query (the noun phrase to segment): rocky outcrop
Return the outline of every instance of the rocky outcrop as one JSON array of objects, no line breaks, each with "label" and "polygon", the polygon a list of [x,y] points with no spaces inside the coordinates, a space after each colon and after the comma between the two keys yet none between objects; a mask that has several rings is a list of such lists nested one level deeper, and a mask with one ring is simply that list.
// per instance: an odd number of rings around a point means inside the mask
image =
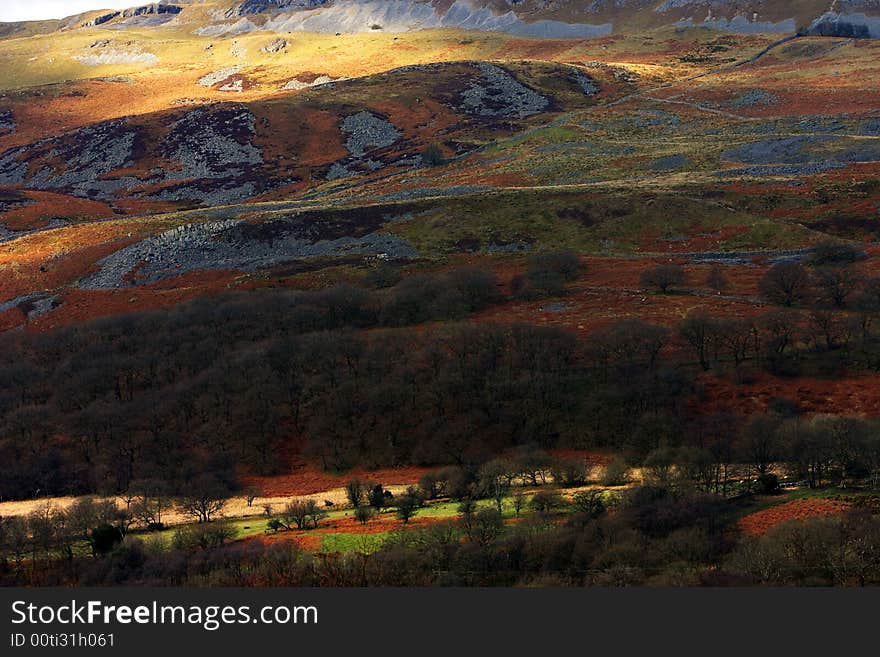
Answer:
[{"label": "rocky outcrop", "polygon": [[101,49],[96,53],[88,53],[81,55],[75,56],[74,59],[85,65],[90,66],[130,64],[137,64],[147,66],[151,66],[158,63],[159,59],[155,54],[136,50],[132,51],[119,49]]},{"label": "rocky outcrop", "polygon": [[862,13],[854,14],[842,14],[830,12],[820,17],[809,26],[805,32],[807,35],[849,38],[880,38],[880,17],[869,17]]},{"label": "rocky outcrop", "polygon": [[288,44],[286,40],[282,38],[276,38],[268,44],[260,49],[260,52],[267,53],[276,53],[282,51],[286,48]]},{"label": "rocky outcrop", "polygon": [[246,107],[230,106],[212,111],[208,108],[194,109],[174,124],[171,130],[160,145],[159,151],[178,165],[178,170],[165,170],[165,180],[202,179],[225,179],[241,177],[245,171],[263,162],[262,153],[250,143],[254,135],[255,117]]},{"label": "rocky outcrop", "polygon": [[[12,149],[0,156],[0,185],[21,185],[28,189],[47,190],[66,190],[78,196],[104,198],[108,193],[130,186],[132,178],[111,179],[106,177],[116,170],[124,168],[130,163],[138,135],[125,121],[117,120],[83,128],[51,140],[44,140],[28,146]],[[29,173],[29,163],[36,163],[36,173]]]},{"label": "rocky outcrop", "polygon": [[29,320],[31,320],[48,313],[59,305],[59,297],[55,295],[37,294],[25,295],[0,303],[0,314],[16,308],[25,314]]},{"label": "rocky outcrop", "polygon": [[587,96],[593,96],[599,93],[601,89],[597,81],[582,71],[578,70],[574,70],[570,75],[570,80],[579,86]]},{"label": "rocky outcrop", "polygon": [[[513,10],[499,13],[494,8],[463,0],[456,0],[451,3],[418,2],[413,0],[350,0],[331,3],[316,3],[324,6],[312,11],[283,11],[265,24],[264,29],[278,32],[305,31],[324,33],[354,33],[374,31],[380,29],[386,32],[402,32],[411,30],[448,27],[486,31],[499,31],[530,37],[573,38],[589,38],[608,35],[611,31],[611,24],[570,23],[551,19],[526,21]],[[290,10],[302,8],[290,6]]]},{"label": "rocky outcrop", "polygon": [[227,67],[208,74],[204,76],[197,81],[197,84],[201,86],[210,87],[226,82],[231,77],[237,74],[243,69],[243,65],[234,65],[236,66]]},{"label": "rocky outcrop", "polygon": [[388,121],[365,110],[356,114],[348,116],[343,120],[342,129],[348,136],[345,146],[354,157],[363,157],[368,149],[387,147],[395,143],[401,136],[400,132]]},{"label": "rocky outcrop", "polygon": [[283,9],[300,9],[317,7],[328,2],[330,0],[245,0],[228,9],[224,14],[228,18],[259,14],[269,11]]},{"label": "rocky outcrop", "polygon": [[16,131],[17,126],[12,113],[10,110],[0,110],[0,134],[4,134]]},{"label": "rocky outcrop", "polygon": [[[143,128],[124,119],[90,126],[53,139],[11,149],[0,155],[0,185],[18,186],[30,189],[63,192],[86,198],[112,200],[122,193],[130,197],[139,197],[146,193],[139,190],[148,186],[160,187],[149,192],[152,199],[214,205],[242,200],[278,185],[290,182],[275,172],[274,176],[264,172],[262,152],[252,144],[255,134],[255,118],[248,109],[237,105],[199,107],[184,114],[170,125],[164,137],[155,145]],[[165,164],[138,175],[117,173],[134,166],[137,159],[144,156],[160,159]]]},{"label": "rocky outcrop", "polygon": [[123,249],[101,260],[99,272],[79,282],[82,289],[107,289],[147,284],[192,271],[226,269],[253,271],[304,258],[355,255],[371,255],[392,258],[415,258],[419,255],[407,242],[394,236],[374,232],[359,236],[340,236],[327,239],[316,239],[309,234],[309,226],[295,218],[281,219],[254,225],[237,219],[181,226]]},{"label": "rocky outcrop", "polygon": [[127,18],[147,15],[178,14],[183,10],[178,6],[165,4],[153,3],[151,4],[127,9],[122,12],[122,17]]},{"label": "rocky outcrop", "polygon": [[301,81],[300,79],[296,78],[286,83],[282,88],[282,90],[293,90],[297,91],[322,86],[343,80],[346,78],[332,78],[326,75],[319,75],[310,82]]},{"label": "rocky outcrop", "polygon": [[469,113],[483,117],[525,118],[542,112],[550,105],[549,100],[537,92],[523,85],[505,70],[497,66],[483,62],[475,64],[484,77],[482,81],[474,82],[461,95],[462,108]]},{"label": "rocky outcrop", "polygon": [[326,177],[329,181],[354,175],[360,172],[380,169],[387,164],[377,158],[373,152],[391,146],[401,139],[401,133],[387,120],[366,110],[346,117],[341,124],[341,131],[347,135],[345,146],[351,155],[349,159],[332,164]]},{"label": "rocky outcrop", "polygon": [[107,23],[112,20],[120,16],[120,12],[117,11],[95,17],[95,18],[82,24],[83,27],[93,27],[101,25]]}]

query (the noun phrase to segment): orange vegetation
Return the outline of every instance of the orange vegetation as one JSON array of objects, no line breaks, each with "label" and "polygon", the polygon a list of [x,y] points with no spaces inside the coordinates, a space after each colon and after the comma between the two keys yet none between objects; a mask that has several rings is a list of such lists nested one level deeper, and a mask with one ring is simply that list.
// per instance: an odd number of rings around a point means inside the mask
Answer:
[{"label": "orange vegetation", "polygon": [[387,468],[375,470],[360,468],[338,475],[323,471],[317,464],[299,462],[295,464],[290,474],[271,476],[246,476],[241,478],[245,486],[254,486],[260,489],[264,497],[275,497],[312,495],[344,486],[350,480],[356,477],[364,481],[375,481],[385,486],[416,484],[425,473],[429,472],[431,468],[415,467]]},{"label": "orange vegetation", "polygon": [[751,514],[741,519],[739,523],[739,529],[745,534],[753,536],[761,536],[771,529],[785,522],[793,520],[804,520],[809,518],[835,515],[845,512],[849,507],[846,503],[831,500],[813,498],[815,499],[801,499],[774,506]]}]

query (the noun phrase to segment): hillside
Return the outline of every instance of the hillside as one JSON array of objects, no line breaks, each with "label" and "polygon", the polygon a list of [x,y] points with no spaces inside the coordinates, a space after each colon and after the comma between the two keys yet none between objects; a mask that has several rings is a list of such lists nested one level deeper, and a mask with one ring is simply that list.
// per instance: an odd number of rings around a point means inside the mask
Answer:
[{"label": "hillside", "polygon": [[236,0],[162,1],[118,11],[98,10],[59,21],[9,28],[12,34],[22,30],[64,30],[95,26],[122,31],[136,27],[159,27],[184,26],[199,35],[234,36],[256,31],[279,32],[357,33],[364,32],[404,32],[421,29],[450,28],[506,32],[514,35],[547,38],[589,38],[673,25],[677,27],[695,25],[737,33],[813,31],[841,36],[877,36],[880,31],[880,9],[873,0],[803,0],[798,2],[739,0],[595,0],[586,3],[575,0],[306,0]]},{"label": "hillside", "polygon": [[[880,393],[880,4],[876,0],[174,0],[39,22],[0,25],[0,464],[0,585],[223,583],[231,585],[707,585],[880,583],[879,555]],[[808,567],[788,557],[795,541],[811,542]]]},{"label": "hillside", "polygon": [[[793,248],[829,237],[863,236],[876,190],[852,196],[848,187],[878,175],[877,46],[874,41],[808,36],[774,45],[776,35],[735,35],[691,28],[593,40],[525,39],[494,33],[428,30],[396,35],[297,35],[283,45],[262,32],[238,37],[192,37],[171,28],[162,35],[141,26],[124,39],[94,27],[8,41],[2,51],[9,80],[28,81],[30,61],[47,45],[70,79],[43,85],[44,68],[33,74],[41,84],[8,89],[0,100],[3,257],[11,274],[1,283],[8,322],[21,320],[13,309],[35,293],[61,301],[120,286],[147,259],[142,283],[199,270],[253,270],[305,257],[392,254],[433,258],[463,252],[562,245],[593,253],[670,252]],[[627,194],[659,198],[663,207],[694,205],[667,217],[614,209]],[[269,222],[265,235],[238,236],[229,252],[218,252],[210,244],[242,222]],[[557,215],[525,220],[516,210],[529,194],[546,194]],[[451,225],[444,217],[452,208],[479,207],[488,193],[513,199]],[[342,223],[332,217],[300,229],[297,211],[315,218],[337,206],[371,208]],[[205,221],[206,229],[187,228],[186,238],[154,237],[168,229]],[[112,272],[78,280],[102,268],[96,261],[116,253]],[[815,189],[836,189],[818,208],[807,203]],[[584,199],[599,207],[588,216],[575,207]],[[769,214],[761,206],[769,194],[779,197]],[[392,62],[376,60],[377,52],[393,53]],[[115,61],[125,51],[138,61]],[[132,243],[140,235],[160,242]]]}]

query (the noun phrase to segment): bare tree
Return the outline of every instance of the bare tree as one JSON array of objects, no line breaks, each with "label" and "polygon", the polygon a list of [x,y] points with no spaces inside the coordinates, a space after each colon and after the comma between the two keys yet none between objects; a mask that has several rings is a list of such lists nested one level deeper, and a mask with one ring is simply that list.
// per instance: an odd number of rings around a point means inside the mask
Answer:
[{"label": "bare tree", "polygon": [[661,264],[642,272],[640,279],[641,286],[658,289],[661,293],[666,294],[670,292],[672,287],[684,285],[687,279],[684,269],[676,264],[671,263],[667,264]]},{"label": "bare tree", "polygon": [[245,489],[245,495],[246,503],[248,507],[252,507],[254,502],[261,494],[261,491],[258,487],[252,486]]},{"label": "bare tree", "polygon": [[653,370],[660,353],[669,340],[669,331],[664,327],[653,325],[638,319],[625,319],[600,329],[594,333],[591,340],[594,354],[605,365],[617,365],[644,364]]},{"label": "bare tree", "polygon": [[163,525],[162,515],[170,503],[165,482],[149,480],[137,482],[132,486],[137,495],[131,507],[133,517],[148,528],[159,528]]},{"label": "bare tree", "polygon": [[744,319],[726,319],[717,322],[717,330],[723,347],[733,360],[736,367],[746,360],[749,352],[754,346],[754,326],[752,322]]},{"label": "bare tree", "polygon": [[204,475],[196,478],[190,485],[188,494],[179,501],[179,507],[182,513],[195,519],[200,523],[207,523],[213,521],[226,505],[228,500],[228,490],[221,483],[211,476]]},{"label": "bare tree", "polygon": [[827,266],[816,269],[816,282],[819,292],[820,299],[833,306],[839,308],[847,306],[850,298],[864,281],[863,275],[852,266]]},{"label": "bare tree", "polygon": [[678,326],[678,334],[694,351],[703,370],[708,370],[710,366],[710,358],[714,342],[719,335],[718,322],[704,313],[699,311],[690,313]]},{"label": "bare tree", "polygon": [[782,262],[772,266],[764,276],[759,283],[759,289],[762,295],[773,303],[790,307],[805,300],[810,293],[812,282],[808,270],[801,264],[794,262]]},{"label": "bare tree", "polygon": [[357,508],[361,506],[367,497],[367,490],[365,485],[358,478],[354,478],[345,485],[346,496],[352,507]]},{"label": "bare tree", "polygon": [[729,288],[729,283],[721,266],[717,263],[712,265],[707,275],[706,284],[709,288],[720,294]]},{"label": "bare tree", "polygon": [[310,508],[309,501],[297,500],[299,501],[293,501],[287,504],[281,514],[280,520],[287,529],[291,529],[295,526],[298,529],[306,529],[308,524],[310,515]]},{"label": "bare tree", "polygon": [[779,310],[773,310],[761,316],[758,321],[758,325],[766,338],[761,342],[767,350],[776,354],[783,354],[796,340],[798,317],[795,311]]},{"label": "bare tree", "polygon": [[508,476],[508,464],[502,460],[496,459],[486,463],[481,469],[479,475],[479,482],[481,490],[489,497],[495,501],[496,507],[499,513],[502,513],[502,506],[504,497],[509,489]]},{"label": "bare tree", "polygon": [[519,516],[526,502],[526,496],[524,492],[520,490],[518,490],[513,493],[512,499],[514,511],[517,517]]}]

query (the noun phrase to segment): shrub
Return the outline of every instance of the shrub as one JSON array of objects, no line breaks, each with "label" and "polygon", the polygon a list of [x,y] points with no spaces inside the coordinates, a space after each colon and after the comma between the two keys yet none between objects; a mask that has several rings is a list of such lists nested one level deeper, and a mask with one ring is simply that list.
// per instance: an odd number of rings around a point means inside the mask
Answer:
[{"label": "shrub", "polygon": [[781,488],[777,475],[770,473],[759,475],[757,482],[758,486],[758,492],[764,494],[775,494],[780,492]]},{"label": "shrub", "polygon": [[408,523],[411,517],[413,517],[417,511],[423,504],[423,500],[416,487],[409,487],[405,494],[398,496],[396,503],[396,514],[398,518],[402,520],[404,524]]},{"label": "shrub", "polygon": [[567,487],[583,486],[587,480],[587,475],[585,463],[582,459],[557,459],[551,466],[550,471],[554,481],[558,484]]},{"label": "shrub", "polygon": [[611,461],[605,468],[601,481],[602,485],[607,486],[621,486],[629,483],[629,473],[630,469],[624,460],[618,457]]},{"label": "shrub", "polygon": [[563,501],[559,493],[555,491],[548,491],[544,490],[536,493],[529,502],[531,508],[540,513],[550,513],[557,509],[563,505]]},{"label": "shrub", "polygon": [[604,514],[607,508],[602,491],[594,490],[578,492],[573,498],[574,505],[577,510],[591,518],[597,518]]},{"label": "shrub", "polygon": [[582,266],[577,255],[569,251],[560,251],[538,254],[530,258],[524,279],[519,279],[513,286],[519,294],[530,296],[559,296],[565,291],[565,283],[575,280],[581,275]]},{"label": "shrub", "polygon": [[92,530],[90,536],[90,541],[92,549],[95,554],[102,555],[107,554],[113,550],[116,546],[122,542],[123,538],[122,532],[116,527],[108,524],[102,524]]},{"label": "shrub", "polygon": [[441,150],[437,144],[431,144],[421,153],[422,161],[426,166],[438,166],[445,163],[445,159]]},{"label": "shrub", "polygon": [[375,515],[376,511],[372,507],[368,506],[359,506],[355,508],[354,515],[355,519],[363,525],[366,525],[369,520]]},{"label": "shrub", "polygon": [[810,258],[810,264],[816,266],[842,264],[852,263],[862,257],[862,253],[855,247],[849,244],[830,241],[826,241],[816,245],[811,249]]},{"label": "shrub", "polygon": [[201,549],[206,550],[219,547],[236,536],[236,532],[230,525],[221,522],[208,524],[203,523],[181,527],[175,532],[172,543],[174,548],[185,550]]}]

